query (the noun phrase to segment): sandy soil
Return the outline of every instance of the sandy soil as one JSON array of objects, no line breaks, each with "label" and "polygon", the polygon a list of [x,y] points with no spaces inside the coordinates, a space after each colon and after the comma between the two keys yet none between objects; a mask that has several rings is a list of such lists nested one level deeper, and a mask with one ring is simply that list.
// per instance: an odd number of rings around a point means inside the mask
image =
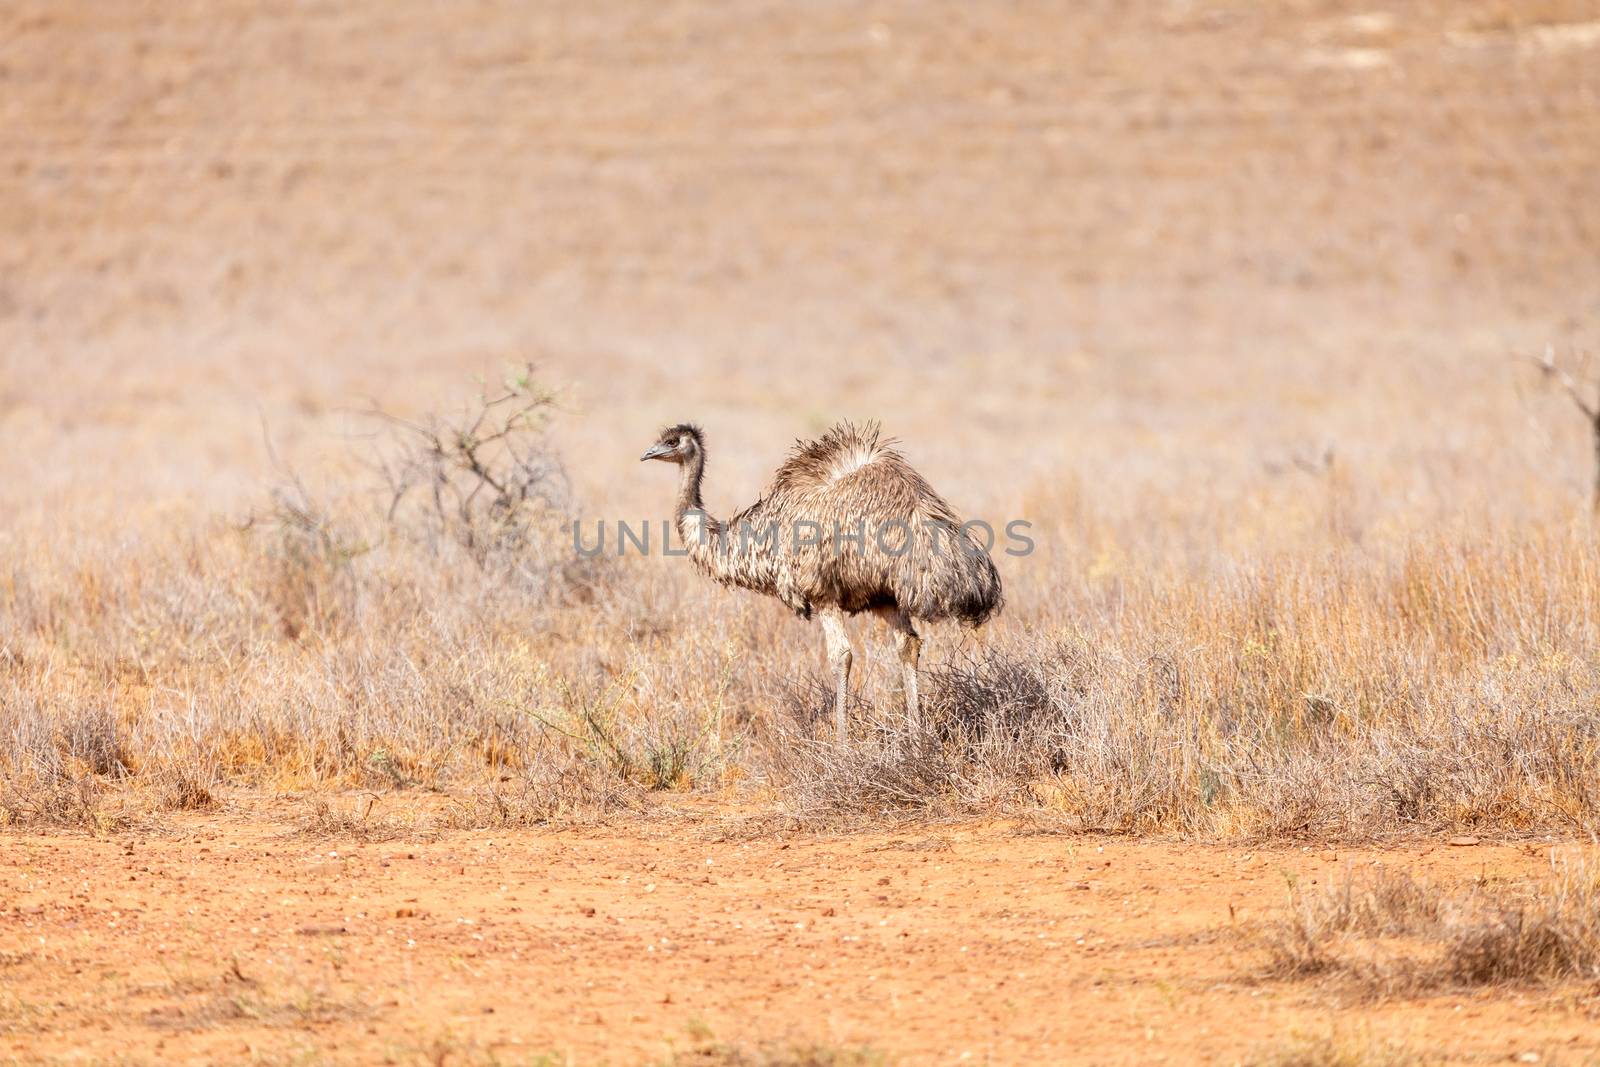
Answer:
[{"label": "sandy soil", "polygon": [[760,1047],[812,1041],[878,1049],[895,1063],[1238,1062],[1302,1035],[1353,1034],[1397,1038],[1461,1062],[1503,1062],[1531,1052],[1566,1063],[1600,1052],[1600,1035],[1582,990],[1503,990],[1366,1006],[1328,987],[1259,980],[1248,929],[1282,910],[1289,877],[1320,884],[1351,866],[1382,861],[1441,882],[1532,875],[1547,861],[1548,843],[1462,846],[1423,842],[1396,850],[1216,847],[1045,835],[1002,824],[931,827],[839,837],[744,837],[703,819],[657,827],[532,833],[460,832],[432,841],[357,842],[304,836],[288,820],[223,814],[182,821],[164,834],[99,840],[45,836],[5,837],[0,887],[0,1055],[23,1060],[173,1062],[303,1059],[345,1062],[523,1060],[550,1053],[560,1062],[650,1063],[705,1038]]}]

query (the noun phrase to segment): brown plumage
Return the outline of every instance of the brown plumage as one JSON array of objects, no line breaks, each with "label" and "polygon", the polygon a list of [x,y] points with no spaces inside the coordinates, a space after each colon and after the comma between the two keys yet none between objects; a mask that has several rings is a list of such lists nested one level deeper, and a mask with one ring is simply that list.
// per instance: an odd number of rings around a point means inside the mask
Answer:
[{"label": "brown plumage", "polygon": [[1002,606],[1001,582],[988,551],[966,529],[951,507],[872,424],[860,428],[842,422],[815,441],[797,443],[758,501],[723,523],[706,514],[700,497],[706,454],[703,431],[689,423],[666,428],[643,458],[678,463],[681,470],[675,522],[693,564],[718,582],[774,596],[803,618],[821,617],[835,675],[835,728],[841,739],[846,735],[845,708],[851,655],[842,617],[872,610],[892,625],[902,665],[902,684],[908,717],[917,722],[916,666],[920,645],[914,623],[952,618],[976,627]]}]

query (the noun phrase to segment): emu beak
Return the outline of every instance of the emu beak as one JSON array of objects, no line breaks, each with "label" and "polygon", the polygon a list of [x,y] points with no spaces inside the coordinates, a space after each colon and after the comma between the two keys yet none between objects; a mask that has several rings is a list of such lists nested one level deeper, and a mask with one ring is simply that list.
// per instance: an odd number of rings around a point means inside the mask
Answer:
[{"label": "emu beak", "polygon": [[669,447],[663,444],[657,443],[641,456],[641,462],[656,459],[661,459],[671,454],[673,450]]}]

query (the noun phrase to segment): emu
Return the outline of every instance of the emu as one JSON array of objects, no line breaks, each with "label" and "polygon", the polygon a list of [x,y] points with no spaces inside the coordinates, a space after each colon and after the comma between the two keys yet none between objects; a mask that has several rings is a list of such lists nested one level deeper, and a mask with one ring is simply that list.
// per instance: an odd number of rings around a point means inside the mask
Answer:
[{"label": "emu", "polygon": [[880,433],[876,423],[858,427],[841,422],[815,441],[798,441],[759,499],[724,523],[708,516],[700,494],[706,459],[704,433],[687,422],[665,429],[641,460],[660,460],[681,466],[674,524],[695,567],[721,584],[774,596],[803,619],[820,616],[834,679],[834,731],[839,742],[848,739],[846,701],[853,653],[843,617],[869,610],[891,626],[899,659],[904,712],[913,729],[921,726],[916,676],[921,643],[916,624],[952,618],[976,628],[1002,607],[1001,581],[987,549],[971,535],[950,506]]}]

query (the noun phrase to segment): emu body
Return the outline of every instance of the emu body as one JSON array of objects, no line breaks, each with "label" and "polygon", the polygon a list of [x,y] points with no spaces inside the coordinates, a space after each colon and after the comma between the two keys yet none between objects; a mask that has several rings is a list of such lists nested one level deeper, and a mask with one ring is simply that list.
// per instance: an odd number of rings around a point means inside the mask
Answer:
[{"label": "emu body", "polygon": [[1002,607],[1001,582],[988,551],[967,532],[951,507],[871,425],[859,428],[844,422],[814,441],[797,443],[758,501],[724,522],[707,515],[700,496],[707,454],[702,431],[689,423],[667,428],[641,459],[677,463],[681,470],[674,521],[693,565],[719,583],[774,596],[801,617],[821,619],[835,684],[834,727],[840,741],[848,736],[846,708],[852,653],[843,618],[870,610],[891,626],[899,659],[905,712],[913,727],[921,725],[916,675],[921,645],[917,624],[953,618],[974,627]]}]

